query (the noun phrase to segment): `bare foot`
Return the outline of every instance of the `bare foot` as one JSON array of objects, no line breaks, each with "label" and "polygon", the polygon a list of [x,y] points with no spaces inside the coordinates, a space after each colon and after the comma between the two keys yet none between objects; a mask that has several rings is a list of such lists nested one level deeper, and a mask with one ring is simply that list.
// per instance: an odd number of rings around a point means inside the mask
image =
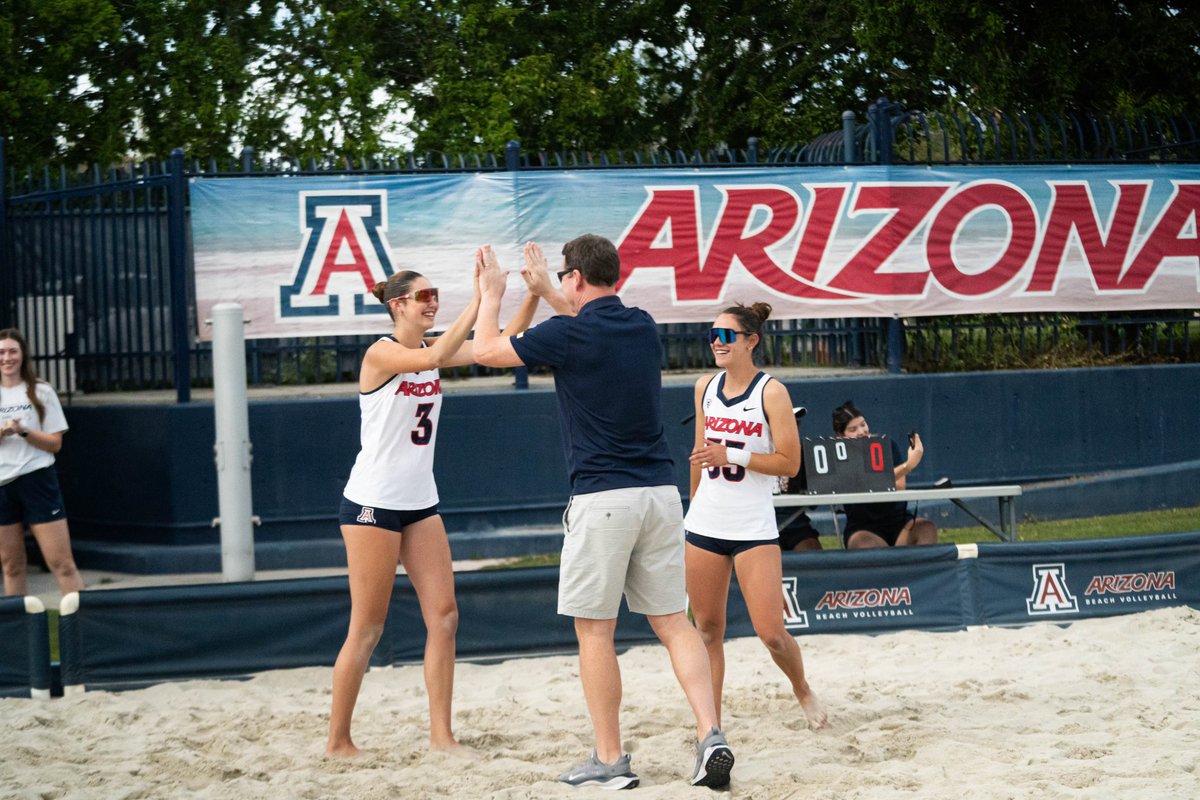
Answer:
[{"label": "bare foot", "polygon": [[810,689],[802,696],[797,697],[806,716],[809,727],[815,730],[823,728],[826,724],[828,720],[828,715],[823,705]]},{"label": "bare foot", "polygon": [[342,759],[354,759],[362,756],[364,754],[351,742],[348,741],[337,745],[330,743],[327,747],[325,754],[327,758]]}]

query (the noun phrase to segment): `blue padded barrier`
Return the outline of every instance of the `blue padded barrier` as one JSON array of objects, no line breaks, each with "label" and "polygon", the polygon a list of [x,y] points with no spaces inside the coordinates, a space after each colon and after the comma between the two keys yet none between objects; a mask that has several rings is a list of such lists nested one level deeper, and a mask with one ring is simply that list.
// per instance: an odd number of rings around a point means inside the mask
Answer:
[{"label": "blue padded barrier", "polygon": [[964,616],[962,571],[956,547],[951,544],[924,547],[870,550],[788,553],[783,558],[784,596],[788,611],[787,628],[795,633],[877,633],[914,628],[943,631],[962,630],[970,621]]},{"label": "blue padded barrier", "polygon": [[0,696],[46,698],[50,697],[50,683],[51,675],[48,622],[44,606],[35,596],[0,597]]},{"label": "blue padded barrier", "polygon": [[[332,665],[345,638],[351,607],[346,577],[320,578],[79,592],[77,609],[65,603],[59,625],[63,689],[69,695],[85,688],[122,688],[179,678],[237,676],[270,669]],[[571,650],[576,645],[571,621],[556,614],[558,568],[540,568],[462,573],[455,576],[459,611],[458,656],[488,657]],[[408,577],[397,576],[384,631],[371,659],[374,666],[418,661],[423,657],[425,630],[416,596]],[[654,638],[645,619],[623,610],[618,622],[618,642],[633,643]]]},{"label": "blue padded barrier", "polygon": [[[1178,605],[1200,606],[1200,532],[1041,544],[1015,543],[784,554],[782,591],[787,628],[794,633],[878,633],[910,629],[952,631],[979,624],[1026,624],[1043,618],[1058,622]],[[64,689],[121,688],[172,679],[243,675],[276,668],[332,665],[345,635],[349,612],[348,582],[344,577],[81,592],[74,612],[64,604],[60,633]],[[556,614],[557,567],[459,573],[455,577],[459,613],[458,656],[490,658],[576,650],[572,622]],[[371,662],[377,665],[418,661],[422,656],[425,632],[415,594],[407,578],[399,576],[383,634]],[[655,638],[644,618],[622,610],[617,629],[618,643],[629,644]],[[728,636],[753,636],[745,604],[735,582],[728,603]]]},{"label": "blue padded barrier", "polygon": [[1103,617],[1178,605],[1200,606],[1200,532],[1042,543],[979,544],[977,563],[972,565],[973,607],[970,612],[979,625],[1017,625],[1039,620],[1066,622],[1083,617]]}]

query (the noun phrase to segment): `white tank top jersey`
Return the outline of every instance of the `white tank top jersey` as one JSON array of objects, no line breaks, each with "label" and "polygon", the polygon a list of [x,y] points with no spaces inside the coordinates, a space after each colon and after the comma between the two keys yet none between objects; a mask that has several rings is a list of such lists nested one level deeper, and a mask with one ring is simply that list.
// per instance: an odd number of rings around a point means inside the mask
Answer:
[{"label": "white tank top jersey", "polygon": [[[442,400],[439,371],[433,369],[414,373],[396,374],[377,389],[359,394],[361,420],[360,429],[361,448],[344,491],[345,498],[359,505],[392,510],[416,510],[431,507],[439,502],[433,472],[434,454]],[[385,340],[396,341],[392,336],[386,336]]]},{"label": "white tank top jersey", "polygon": [[[772,497],[777,478],[731,464],[720,468],[704,470],[685,519],[686,531],[709,537],[737,541],[773,539],[778,537]],[[760,370],[745,392],[733,398],[724,396],[726,373],[720,373],[711,380],[705,390],[702,403],[706,440],[739,447],[753,454],[773,453],[775,448],[763,405],[763,390],[772,377]]]}]

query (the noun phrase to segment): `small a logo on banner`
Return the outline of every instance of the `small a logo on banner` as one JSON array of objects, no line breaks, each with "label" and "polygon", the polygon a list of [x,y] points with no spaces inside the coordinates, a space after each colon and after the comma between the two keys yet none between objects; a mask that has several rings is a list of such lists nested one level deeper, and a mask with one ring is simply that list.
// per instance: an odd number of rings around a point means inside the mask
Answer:
[{"label": "small a logo on banner", "polygon": [[1026,601],[1028,615],[1042,615],[1078,612],[1078,602],[1068,589],[1065,578],[1065,564],[1034,564],[1032,568],[1034,584],[1032,594]]},{"label": "small a logo on banner", "polygon": [[309,317],[354,317],[386,314],[386,307],[371,297],[369,303],[365,302],[375,283],[386,280],[393,272],[385,233],[387,229],[387,196],[385,190],[369,191],[299,192],[300,228],[305,237],[289,284],[280,286],[278,316],[279,320]]},{"label": "small a logo on banner", "polygon": [[807,612],[801,609],[797,594],[798,579],[794,576],[783,578],[782,589],[785,607],[784,611],[785,629],[807,629],[809,625]]}]

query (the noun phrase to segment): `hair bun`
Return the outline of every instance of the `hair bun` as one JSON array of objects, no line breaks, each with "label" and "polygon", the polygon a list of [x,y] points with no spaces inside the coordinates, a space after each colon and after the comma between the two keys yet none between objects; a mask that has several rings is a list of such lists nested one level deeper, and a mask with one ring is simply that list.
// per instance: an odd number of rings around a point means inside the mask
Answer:
[{"label": "hair bun", "polygon": [[750,311],[759,318],[760,322],[765,322],[769,317],[772,311],[772,307],[768,304],[764,302],[757,302],[752,304]]},{"label": "hair bun", "polygon": [[387,283],[386,281],[381,281],[376,283],[375,283],[370,292],[381,302],[384,302],[384,300]]}]

